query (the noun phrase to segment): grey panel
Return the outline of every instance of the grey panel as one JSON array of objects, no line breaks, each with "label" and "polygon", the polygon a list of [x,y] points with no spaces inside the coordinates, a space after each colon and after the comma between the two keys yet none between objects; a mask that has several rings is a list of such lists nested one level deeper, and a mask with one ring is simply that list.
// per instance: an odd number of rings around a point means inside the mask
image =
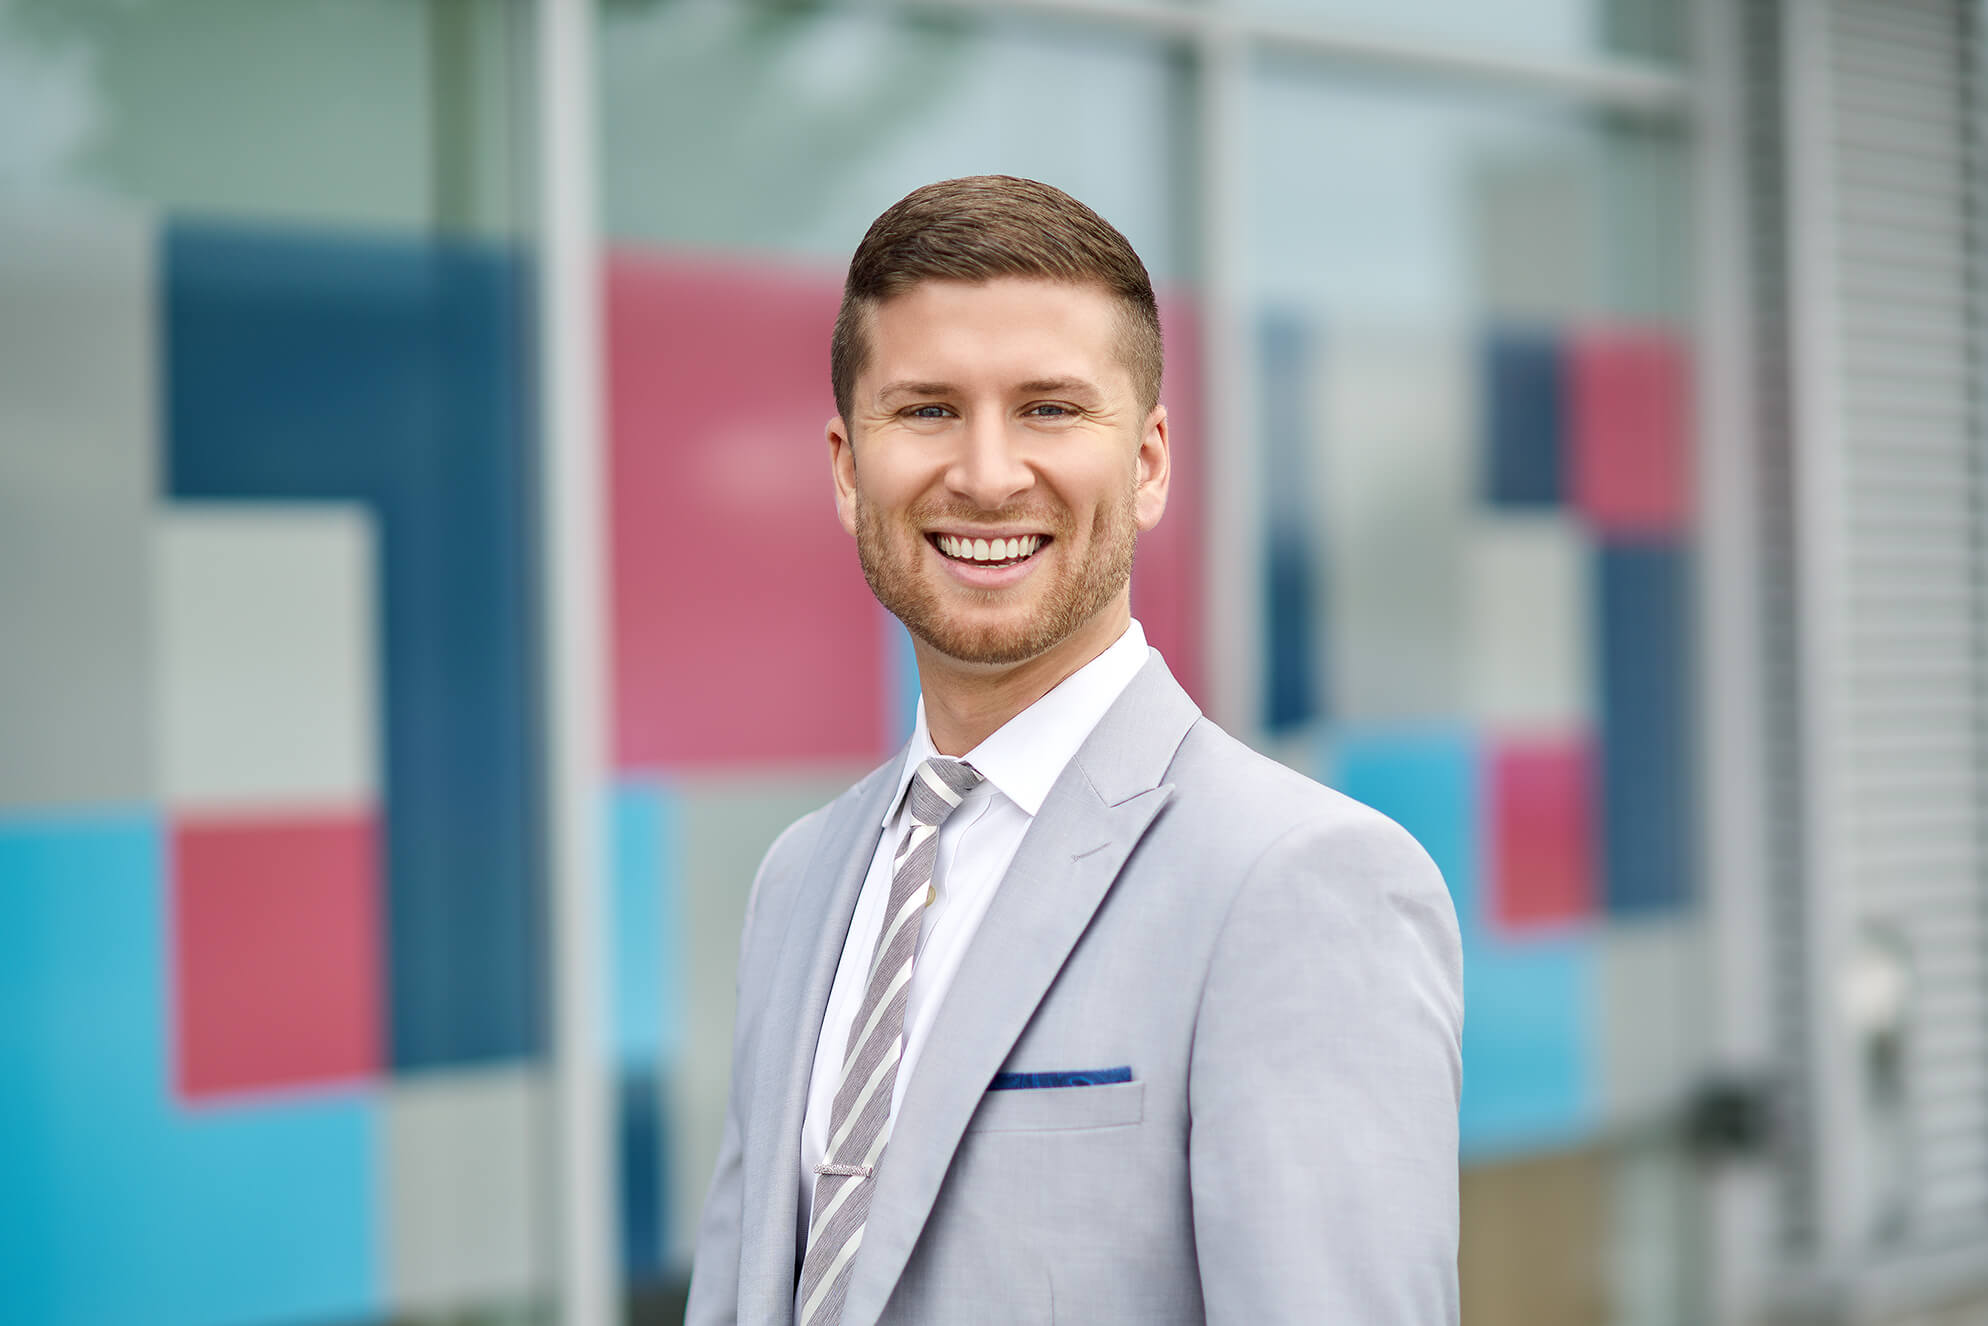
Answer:
[{"label": "grey panel", "polygon": [[1473,441],[1477,416],[1475,363],[1462,336],[1431,331],[1343,325],[1327,340],[1321,371],[1324,458],[1321,467],[1330,630],[1325,643],[1332,691],[1327,713],[1337,722],[1394,721],[1454,716],[1467,711],[1464,654],[1466,630],[1464,562],[1475,479]]},{"label": "grey panel", "polygon": [[549,1120],[541,1069],[520,1064],[394,1078],[384,1091],[383,1248],[388,1300],[396,1310],[428,1312],[519,1298],[549,1289],[552,1236],[543,1161]]},{"label": "grey panel", "polygon": [[669,1141],[671,1261],[682,1268],[690,1265],[696,1227],[721,1137],[729,1082],[738,944],[750,887],[764,853],[787,824],[836,797],[867,770],[850,768],[845,771],[691,779],[675,784],[681,806],[684,987],[687,1012],[681,1059],[670,1079],[672,1134]]},{"label": "grey panel", "polygon": [[135,220],[92,216],[28,216],[0,213],[0,642],[0,808],[134,802],[152,797],[148,518],[155,488],[157,370],[154,239],[150,227]]}]

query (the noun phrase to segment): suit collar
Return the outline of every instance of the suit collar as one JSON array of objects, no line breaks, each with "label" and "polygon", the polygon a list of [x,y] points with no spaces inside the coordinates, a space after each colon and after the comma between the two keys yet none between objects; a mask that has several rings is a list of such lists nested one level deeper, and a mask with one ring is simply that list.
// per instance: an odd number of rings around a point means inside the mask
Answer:
[{"label": "suit collar", "polygon": [[[962,756],[989,782],[1031,817],[1037,814],[1058,777],[1113,704],[1157,653],[1148,647],[1141,624],[1134,618],[1120,638]],[[895,793],[885,810],[883,822],[888,829],[919,762],[937,753],[931,742],[921,698],[913,731],[895,781]]]},{"label": "suit collar", "polygon": [[[1136,845],[1173,793],[1163,776],[1199,713],[1155,651],[1062,772],[1032,823],[953,981],[900,1107],[886,1152],[842,1319],[850,1326],[872,1326],[886,1305],[929,1214],[966,1124]],[[826,963],[830,980],[847,918],[846,910]],[[827,991],[825,982],[806,1027],[818,1028]],[[801,1109],[795,1104],[791,1126],[773,1136],[798,1139]],[[816,1037],[804,1031],[798,1038],[810,1054]],[[805,1068],[797,1088],[806,1093]]]}]

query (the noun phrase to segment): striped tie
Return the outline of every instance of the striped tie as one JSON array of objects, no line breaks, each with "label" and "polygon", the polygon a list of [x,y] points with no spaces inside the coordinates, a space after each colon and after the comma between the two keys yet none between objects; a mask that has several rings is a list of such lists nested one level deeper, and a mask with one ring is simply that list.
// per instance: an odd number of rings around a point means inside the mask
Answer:
[{"label": "striped tie", "polygon": [[908,785],[907,806],[912,821],[896,853],[892,886],[862,1003],[852,1025],[839,1085],[830,1114],[830,1134],[814,1190],[807,1245],[799,1282],[799,1326],[835,1326],[840,1321],[856,1254],[861,1244],[874,1188],[874,1176],[889,1133],[889,1115],[902,1047],[902,1033],[921,915],[930,899],[939,828],[982,776],[962,761],[935,756],[923,762]]}]

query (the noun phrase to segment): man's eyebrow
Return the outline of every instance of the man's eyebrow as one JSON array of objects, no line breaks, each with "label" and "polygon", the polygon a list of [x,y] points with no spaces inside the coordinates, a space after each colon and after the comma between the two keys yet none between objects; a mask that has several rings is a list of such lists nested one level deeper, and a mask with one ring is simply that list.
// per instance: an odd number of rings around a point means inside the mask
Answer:
[{"label": "man's eyebrow", "polygon": [[[1100,393],[1098,385],[1079,376],[1030,380],[1016,384],[1012,390],[1017,395],[1079,395],[1094,396]],[[949,397],[960,390],[953,384],[935,381],[900,380],[886,384],[879,389],[876,399],[881,402],[900,397]]]},{"label": "man's eyebrow", "polygon": [[882,401],[897,396],[915,396],[919,397],[948,396],[955,392],[953,385],[941,382],[902,380],[886,384],[877,392],[877,398]]},{"label": "man's eyebrow", "polygon": [[1035,380],[1018,384],[1016,390],[1018,394],[1033,395],[1061,395],[1096,394],[1100,391],[1097,385],[1085,379],[1073,377]]}]

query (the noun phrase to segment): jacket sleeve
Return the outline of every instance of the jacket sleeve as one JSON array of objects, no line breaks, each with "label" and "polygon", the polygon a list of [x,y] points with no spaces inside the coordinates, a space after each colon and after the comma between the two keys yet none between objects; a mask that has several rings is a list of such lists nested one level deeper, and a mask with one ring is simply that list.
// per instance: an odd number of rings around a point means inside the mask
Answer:
[{"label": "jacket sleeve", "polygon": [[1462,962],[1455,912],[1435,866],[1407,833],[1379,814],[1362,809],[1289,831],[1259,858],[1237,892],[1216,943],[1198,1012],[1190,1068],[1190,1168],[1197,1255],[1209,1323],[1361,1322],[1362,1326],[1455,1326],[1460,1318],[1456,1262],[1458,1227],[1458,1109],[1461,1082]]},{"label": "jacket sleeve", "polygon": [[747,1075],[740,1072],[740,1055],[751,1020],[749,1009],[755,992],[746,988],[746,977],[760,895],[776,857],[806,819],[789,826],[770,847],[755,876],[747,904],[740,943],[737,1013],[732,1044],[732,1071],[721,1144],[699,1224],[685,1319],[686,1326],[729,1326],[737,1321],[744,1221],[742,1180],[743,1122],[749,1103],[743,1097]]}]

